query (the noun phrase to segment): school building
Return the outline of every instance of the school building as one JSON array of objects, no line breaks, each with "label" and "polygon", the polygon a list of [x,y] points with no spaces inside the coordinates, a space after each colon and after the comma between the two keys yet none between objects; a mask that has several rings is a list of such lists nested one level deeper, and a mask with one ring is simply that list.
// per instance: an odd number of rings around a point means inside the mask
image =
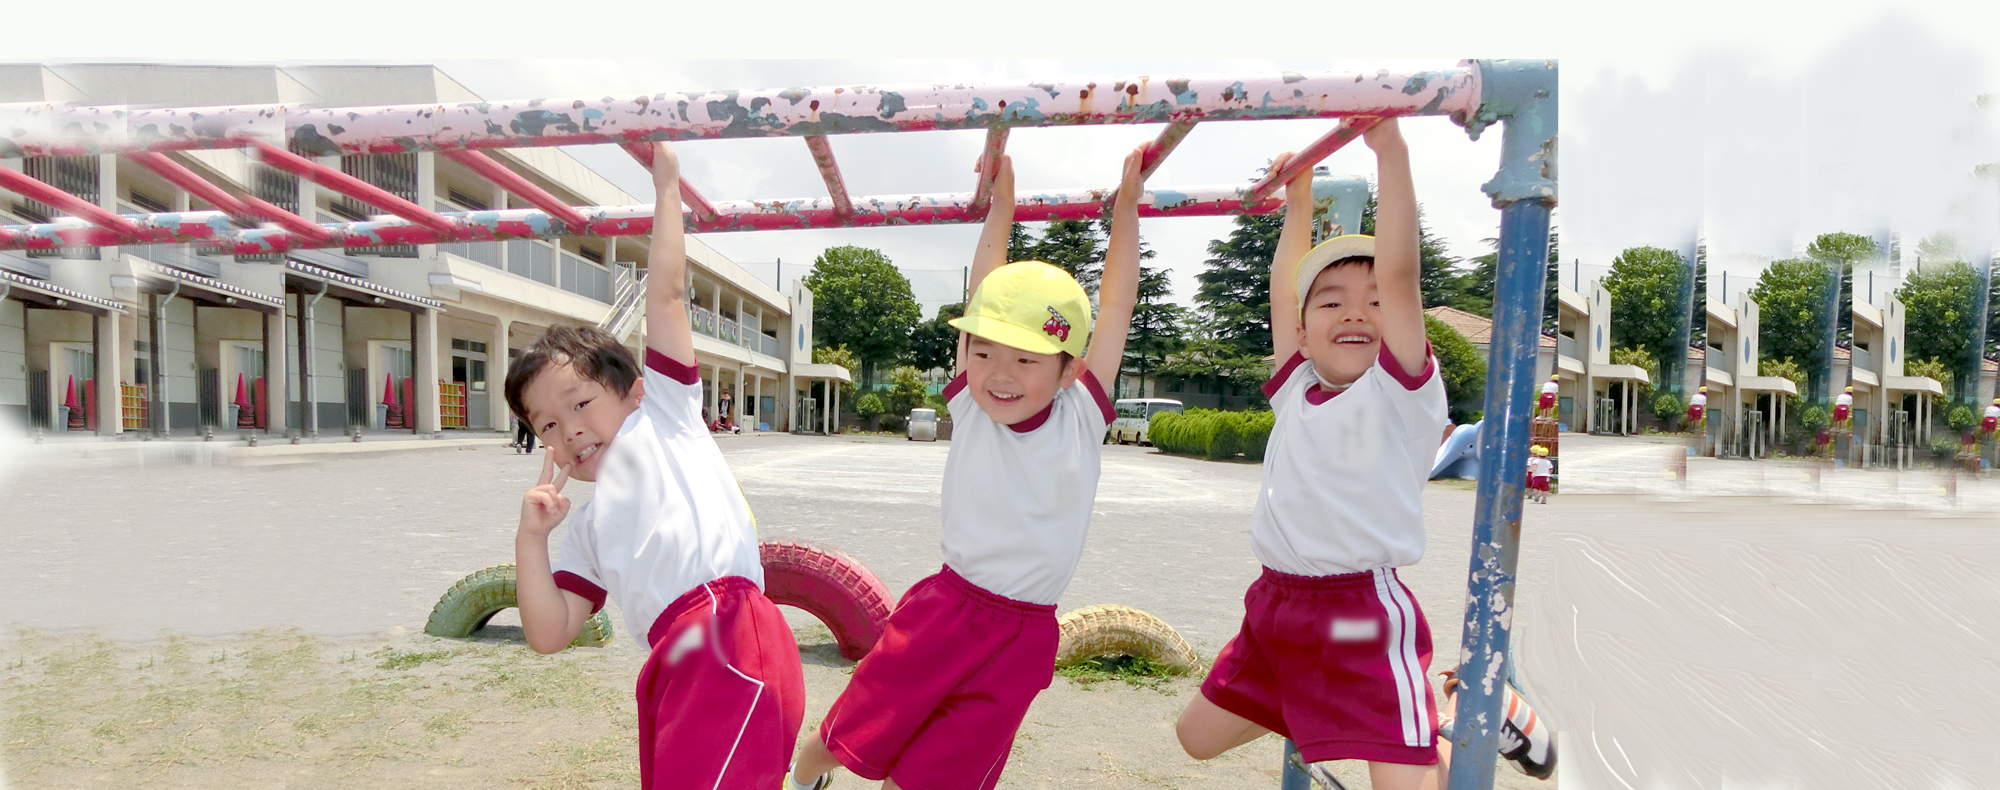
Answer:
[{"label": "school building", "polygon": [[[643,349],[643,280],[649,257],[647,237],[561,239],[312,250],[260,256],[216,256],[189,244],[0,252],[0,423],[15,431],[153,437],[417,434],[511,431],[503,390],[509,363],[553,325],[602,325],[637,352]],[[845,368],[811,364],[811,294],[796,283],[783,294],[692,236],[686,244],[695,348],[709,410],[750,431],[824,427],[826,398],[802,414],[803,396],[821,382],[850,380]],[[473,102],[481,98],[432,66],[204,66],[124,65],[0,65],[0,101],[87,104],[349,106]],[[419,153],[319,157],[319,162],[440,213],[533,207],[448,157]],[[26,173],[119,214],[213,209],[152,171],[115,155],[0,159],[0,166]],[[253,196],[317,222],[360,221],[377,210],[227,149],[169,153],[170,158],[236,197]],[[651,202],[627,193],[559,148],[492,150],[490,157],[569,205],[631,205]],[[47,222],[60,211],[0,189],[0,225]]]}]

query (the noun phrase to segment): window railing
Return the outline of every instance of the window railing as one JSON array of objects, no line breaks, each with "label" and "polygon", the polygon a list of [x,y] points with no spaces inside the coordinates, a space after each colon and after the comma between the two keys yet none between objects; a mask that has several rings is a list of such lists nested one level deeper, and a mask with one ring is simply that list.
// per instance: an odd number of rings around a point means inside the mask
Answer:
[{"label": "window railing", "polygon": [[781,346],[777,339],[757,332],[750,331],[741,323],[721,316],[707,308],[696,305],[690,307],[690,321],[694,331],[773,357],[779,357]]},{"label": "window railing", "polygon": [[1558,334],[1557,339],[1558,351],[1560,355],[1576,359],[1581,358],[1578,352],[1577,343],[1573,338]]}]

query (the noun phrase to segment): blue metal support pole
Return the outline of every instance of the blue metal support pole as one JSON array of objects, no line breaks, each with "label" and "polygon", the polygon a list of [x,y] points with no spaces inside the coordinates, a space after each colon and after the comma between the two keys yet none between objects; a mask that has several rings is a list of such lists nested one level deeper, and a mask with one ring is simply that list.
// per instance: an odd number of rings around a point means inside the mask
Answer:
[{"label": "blue metal support pole", "polygon": [[1314,790],[1311,778],[1296,766],[1293,759],[1298,753],[1295,743],[1289,739],[1285,739],[1283,753],[1281,757],[1282,763],[1281,786],[1280,790]]},{"label": "blue metal support pole", "polygon": [[1463,636],[1457,677],[1463,680],[1456,697],[1448,790],[1491,790],[1494,780],[1510,643],[1514,585],[1523,493],[1539,347],[1551,210],[1556,200],[1556,65],[1554,61],[1481,60],[1482,104],[1477,115],[1464,121],[1473,136],[1494,122],[1504,122],[1501,170],[1484,188],[1502,213],[1493,328],[1480,447],[1480,465]]}]

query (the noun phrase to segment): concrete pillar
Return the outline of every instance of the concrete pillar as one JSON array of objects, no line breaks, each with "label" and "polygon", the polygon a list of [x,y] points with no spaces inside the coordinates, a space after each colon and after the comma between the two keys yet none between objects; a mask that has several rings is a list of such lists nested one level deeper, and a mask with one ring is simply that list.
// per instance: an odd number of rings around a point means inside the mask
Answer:
[{"label": "concrete pillar", "polygon": [[287,352],[285,318],[284,310],[263,314],[264,368],[261,373],[266,383],[265,399],[266,433],[281,436],[289,435],[288,407],[290,402],[289,378],[286,374],[286,356]]},{"label": "concrete pillar", "polygon": [[97,402],[97,435],[106,436],[122,433],[122,412],[123,398],[120,375],[121,348],[125,345],[121,342],[119,331],[119,316],[115,313],[94,317],[93,352],[96,360]]},{"label": "concrete pillar", "polygon": [[505,398],[505,383],[511,361],[508,332],[510,323],[506,318],[496,318],[495,326],[488,345],[487,376],[489,427],[496,431],[506,432],[511,429],[512,415]]},{"label": "concrete pillar", "polygon": [[[770,415],[761,412],[761,400],[753,400],[752,412],[755,412],[753,427],[757,423],[770,423]],[[761,393],[763,377],[759,375],[753,377],[750,397],[754,399],[760,398]]]},{"label": "concrete pillar", "polygon": [[437,433],[441,430],[440,390],[438,377],[439,357],[436,315],[435,310],[425,309],[418,313],[411,313],[413,347],[415,359],[416,394],[417,398],[414,434],[421,436]]}]

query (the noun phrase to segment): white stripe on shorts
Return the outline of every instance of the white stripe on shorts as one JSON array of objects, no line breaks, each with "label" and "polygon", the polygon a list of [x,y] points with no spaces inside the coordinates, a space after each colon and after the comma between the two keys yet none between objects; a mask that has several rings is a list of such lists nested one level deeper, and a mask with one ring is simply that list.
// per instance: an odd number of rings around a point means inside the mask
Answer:
[{"label": "white stripe on shorts", "polygon": [[1378,596],[1387,615],[1388,624],[1387,657],[1394,674],[1406,746],[1422,747],[1431,745],[1431,734],[1428,727],[1428,718],[1423,709],[1428,689],[1415,649],[1417,621],[1414,606],[1393,570],[1388,568],[1378,568],[1373,571]]}]

